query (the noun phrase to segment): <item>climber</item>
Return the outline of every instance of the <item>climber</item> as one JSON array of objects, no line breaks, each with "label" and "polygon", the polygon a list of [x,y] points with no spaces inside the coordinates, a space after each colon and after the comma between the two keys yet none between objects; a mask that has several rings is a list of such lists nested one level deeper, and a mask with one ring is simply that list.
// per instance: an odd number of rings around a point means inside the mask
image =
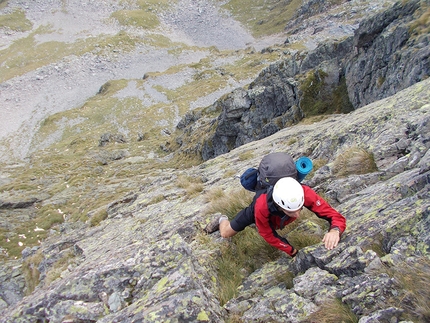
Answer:
[{"label": "climber", "polygon": [[311,188],[290,177],[285,177],[278,180],[274,186],[267,189],[258,191],[250,205],[239,212],[231,222],[228,220],[227,216],[223,215],[209,223],[204,230],[207,234],[220,230],[221,237],[226,238],[231,237],[243,230],[248,226],[255,223],[259,233],[268,243],[294,257],[298,251],[285,238],[280,236],[276,231],[283,228],[298,218],[304,206],[313,212],[320,218],[327,220],[330,225],[329,231],[325,235],[322,241],[327,249],[331,250],[337,246],[340,240],[342,234],[346,228],[346,220],[339,212],[334,209]]}]

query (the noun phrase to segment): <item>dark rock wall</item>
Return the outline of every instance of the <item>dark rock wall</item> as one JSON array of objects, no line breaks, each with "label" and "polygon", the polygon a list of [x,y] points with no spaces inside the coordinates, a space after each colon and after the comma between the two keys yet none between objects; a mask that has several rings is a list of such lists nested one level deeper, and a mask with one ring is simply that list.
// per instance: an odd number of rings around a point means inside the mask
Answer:
[{"label": "dark rock wall", "polygon": [[378,100],[390,96],[430,76],[430,55],[429,34],[413,36],[413,28],[410,23],[420,14],[419,1],[410,1],[405,3],[397,3],[392,9],[361,22],[359,28],[355,31],[354,40],[354,55],[348,59],[346,66],[346,77],[350,99],[356,109]]},{"label": "dark rock wall", "polygon": [[[307,114],[305,105],[311,105],[315,101],[328,99],[318,93],[311,99],[303,88],[307,73],[315,73],[325,76],[320,79],[327,97],[335,95],[342,83],[346,83],[347,98],[340,99],[340,104],[357,109],[368,104],[393,95],[399,91],[425,79],[430,75],[430,47],[428,34],[417,34],[412,27],[411,23],[421,16],[427,8],[425,4],[417,0],[404,3],[400,1],[390,9],[365,20],[361,23],[354,36],[341,41],[324,43],[311,52],[304,54],[297,53],[263,70],[247,90],[238,88],[225,97],[215,102],[212,108],[221,109],[221,113],[213,124],[209,132],[202,134],[203,141],[193,142],[185,135],[180,135],[181,150],[196,151],[201,154],[202,160],[208,160],[242,145],[271,135],[283,128],[299,122]],[[199,130],[194,123],[186,122],[190,125],[183,132],[194,133]],[[348,112],[338,107],[334,112]],[[188,149],[190,145],[200,147],[197,149]]]}]

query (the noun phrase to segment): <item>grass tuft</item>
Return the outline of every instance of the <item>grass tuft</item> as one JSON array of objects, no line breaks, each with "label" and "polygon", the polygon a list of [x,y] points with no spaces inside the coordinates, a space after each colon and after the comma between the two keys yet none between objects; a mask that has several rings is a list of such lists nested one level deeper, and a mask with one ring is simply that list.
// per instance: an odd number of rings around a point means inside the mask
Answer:
[{"label": "grass tuft", "polygon": [[28,295],[32,293],[35,289],[39,283],[40,273],[38,269],[39,264],[43,261],[43,256],[40,249],[36,253],[24,260],[22,265],[23,273],[26,284],[26,294]]},{"label": "grass tuft", "polygon": [[98,225],[99,224],[108,217],[108,214],[106,209],[101,209],[103,210],[100,210],[93,215],[90,220],[90,226],[93,227]]},{"label": "grass tuft", "polygon": [[409,263],[405,262],[398,264],[394,267],[388,268],[387,273],[394,278],[398,291],[400,291],[399,295],[388,302],[395,306],[405,309],[405,313],[403,315],[404,319],[419,323],[430,322],[430,289],[428,288],[430,285],[430,259],[426,258],[421,258],[415,263]]},{"label": "grass tuft", "polygon": [[374,158],[373,154],[362,148],[356,147],[351,147],[338,156],[335,160],[333,165],[334,173],[339,176],[345,176],[355,174],[365,174],[377,171],[378,169],[376,164]]},{"label": "grass tuft", "polygon": [[[225,304],[229,300],[237,295],[237,289],[242,282],[245,273],[250,273],[261,267],[265,263],[277,259],[280,255],[279,250],[267,244],[254,228],[248,227],[237,235],[231,238],[231,243],[223,245],[220,249],[221,255],[216,261],[218,273],[218,297],[221,304]],[[248,206],[252,200],[253,194],[245,189],[240,189],[233,192],[225,192],[218,189],[208,192],[206,198],[212,202],[208,208],[207,213],[211,214],[219,212],[226,215],[231,219],[242,209]]]},{"label": "grass tuft", "polygon": [[241,161],[245,161],[253,158],[254,157],[254,153],[251,151],[247,151],[245,152],[241,152],[243,153],[239,154],[239,160]]},{"label": "grass tuft", "polygon": [[430,30],[430,8],[423,3],[423,8],[427,7],[428,8],[424,11],[422,13],[419,17],[410,24],[410,30],[409,30],[411,34],[416,36],[429,34]]},{"label": "grass tuft", "polygon": [[362,247],[363,251],[365,252],[369,250],[371,250],[375,252],[380,258],[384,257],[387,253],[384,249],[383,245],[383,241],[384,237],[383,237],[382,233],[378,233],[375,237],[373,237],[371,242],[369,244]]},{"label": "grass tuft", "polygon": [[150,12],[143,10],[123,10],[114,12],[111,16],[117,20],[121,25],[127,26],[140,27],[146,29],[152,29],[156,27],[160,24],[158,17],[154,14]]},{"label": "grass tuft", "polygon": [[192,197],[197,195],[203,191],[204,190],[204,186],[200,177],[183,176],[179,176],[177,182],[178,187],[185,189],[185,190],[188,196]]},{"label": "grass tuft", "polygon": [[320,306],[318,310],[310,315],[304,320],[300,322],[305,323],[331,323],[335,322],[344,323],[358,323],[358,317],[354,314],[349,306],[341,301],[341,299],[334,299],[328,300]]},{"label": "grass tuft", "polygon": [[222,188],[218,187],[214,187],[216,188],[211,189],[205,193],[204,197],[206,202],[208,203],[214,201],[216,201],[225,197],[225,193]]},{"label": "grass tuft", "polygon": [[44,281],[44,286],[48,286],[58,278],[61,277],[62,272],[67,269],[68,266],[71,262],[74,259],[75,255],[72,250],[66,250],[68,251],[64,251],[60,258],[52,265],[47,273],[45,278]]},{"label": "grass tuft", "polygon": [[241,188],[240,188],[230,192],[226,192],[217,190],[211,191],[206,195],[206,199],[211,200],[211,205],[207,209],[206,214],[222,213],[227,216],[231,219],[242,209],[248,206],[251,202],[253,197],[253,193]]}]

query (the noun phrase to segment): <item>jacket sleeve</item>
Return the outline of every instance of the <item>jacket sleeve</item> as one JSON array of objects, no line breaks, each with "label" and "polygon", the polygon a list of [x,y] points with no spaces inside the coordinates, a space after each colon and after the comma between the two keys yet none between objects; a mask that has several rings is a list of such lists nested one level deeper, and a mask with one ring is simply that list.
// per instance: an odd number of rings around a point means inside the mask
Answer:
[{"label": "jacket sleeve", "polygon": [[346,230],[346,218],[342,215],[332,207],[321,197],[313,190],[309,186],[303,185],[305,200],[303,205],[314,213],[319,217],[328,221],[330,225],[330,229],[334,228],[338,228],[341,234]]},{"label": "jacket sleeve", "polygon": [[270,214],[268,209],[266,199],[268,195],[264,194],[257,199],[254,207],[255,221],[259,234],[263,237],[265,241],[274,247],[280,250],[285,252],[291,256],[294,250],[294,249],[289,243],[286,239],[277,234],[276,230],[272,227],[269,218]]}]

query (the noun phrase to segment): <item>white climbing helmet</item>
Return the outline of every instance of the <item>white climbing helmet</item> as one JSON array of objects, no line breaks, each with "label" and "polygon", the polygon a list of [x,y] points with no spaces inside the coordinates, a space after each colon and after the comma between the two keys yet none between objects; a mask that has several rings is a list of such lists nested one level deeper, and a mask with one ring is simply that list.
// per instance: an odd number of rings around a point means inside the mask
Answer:
[{"label": "white climbing helmet", "polygon": [[304,203],[304,192],[302,187],[300,183],[291,177],[285,177],[278,180],[275,185],[272,193],[273,199],[277,205],[279,205],[282,209],[293,212],[301,209]]}]

